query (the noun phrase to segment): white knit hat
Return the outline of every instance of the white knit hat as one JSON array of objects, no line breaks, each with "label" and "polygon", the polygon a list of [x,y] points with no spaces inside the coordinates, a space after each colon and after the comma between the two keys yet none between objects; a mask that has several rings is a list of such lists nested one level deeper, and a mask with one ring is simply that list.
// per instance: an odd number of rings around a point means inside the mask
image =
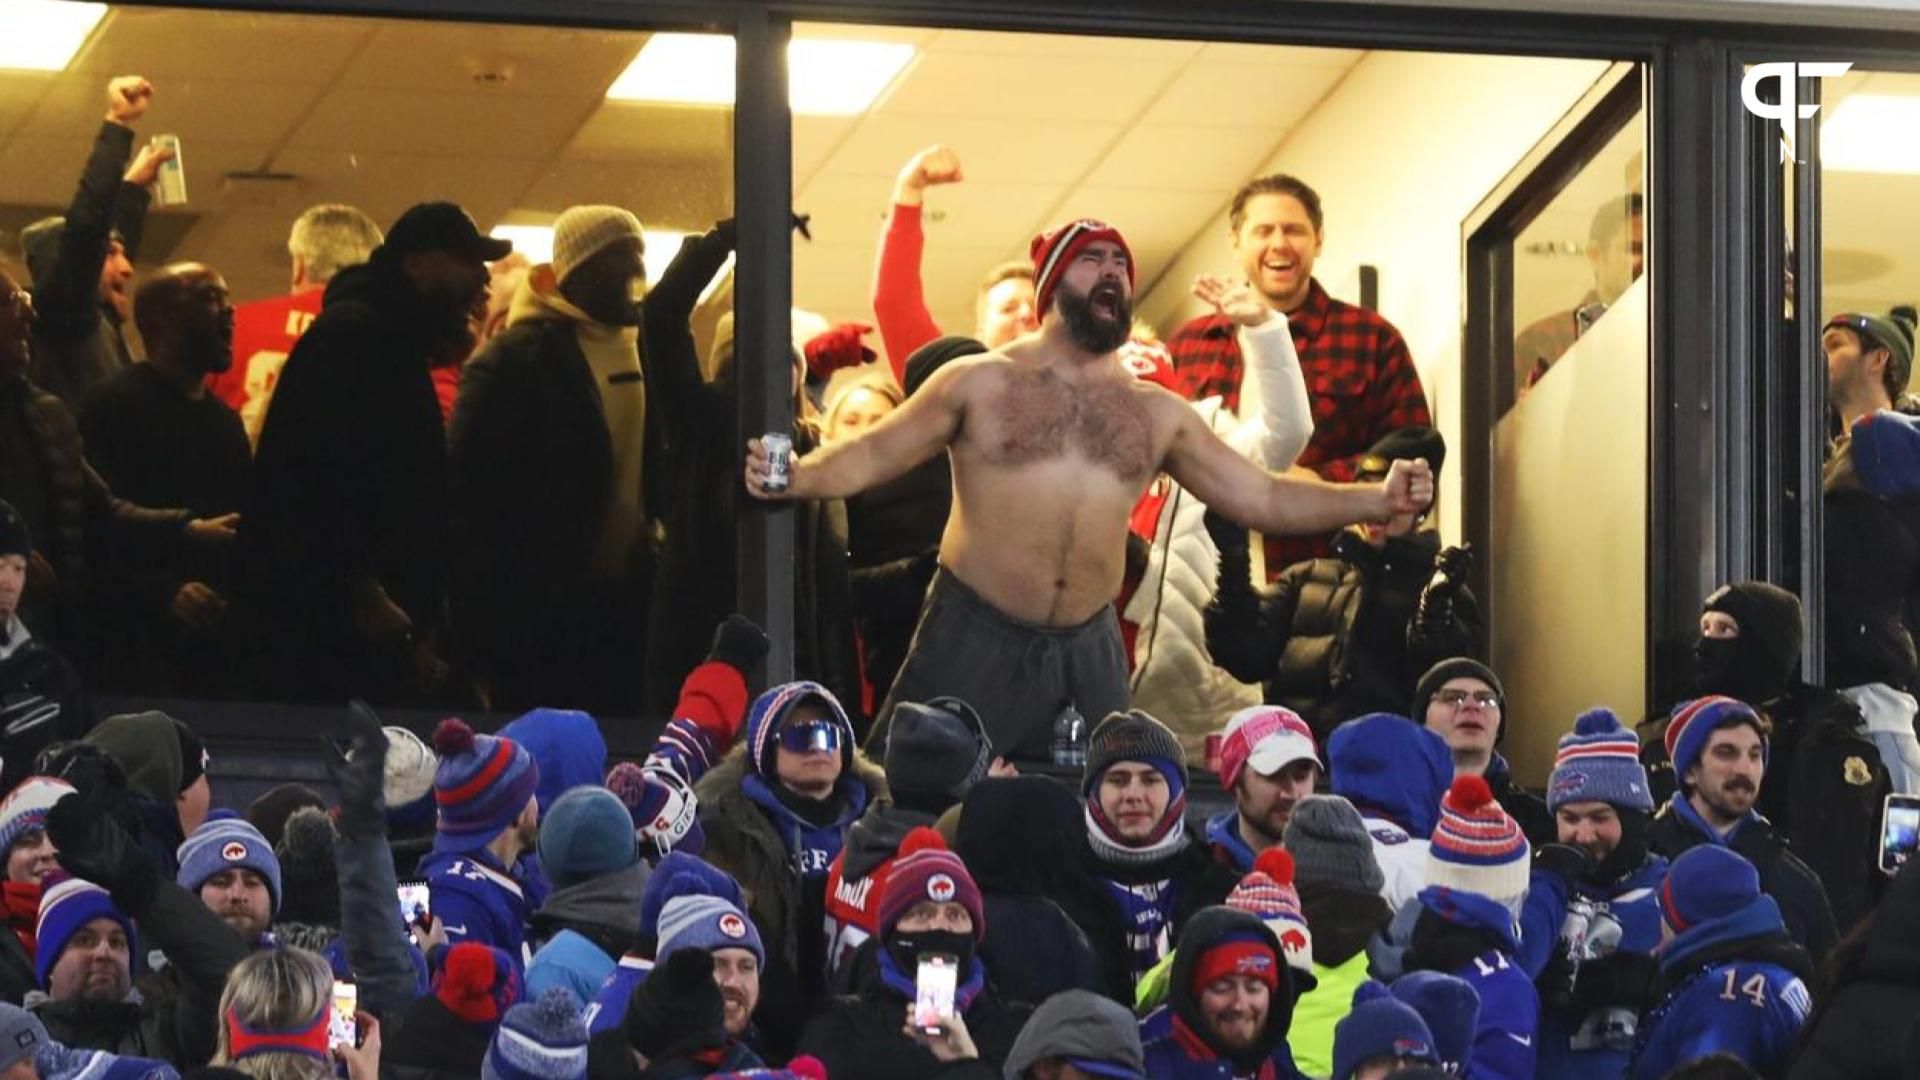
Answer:
[{"label": "white knit hat", "polygon": [[552,261],[556,281],[562,282],[579,266],[612,243],[627,238],[643,240],[641,221],[632,213],[622,208],[604,205],[570,207],[558,217],[553,228]]},{"label": "white knit hat", "polygon": [[383,729],[388,743],[384,769],[384,799],[389,808],[404,807],[431,793],[439,761],[432,749],[409,729],[389,725]]}]

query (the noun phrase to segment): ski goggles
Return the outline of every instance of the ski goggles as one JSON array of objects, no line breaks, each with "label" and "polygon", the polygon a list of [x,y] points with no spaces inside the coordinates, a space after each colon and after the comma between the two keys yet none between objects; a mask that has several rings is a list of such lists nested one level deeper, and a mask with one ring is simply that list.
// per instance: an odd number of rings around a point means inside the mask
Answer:
[{"label": "ski goggles", "polygon": [[811,720],[783,727],[779,733],[780,745],[789,752],[796,753],[824,752],[832,753],[840,750],[842,734],[840,727],[825,720]]}]

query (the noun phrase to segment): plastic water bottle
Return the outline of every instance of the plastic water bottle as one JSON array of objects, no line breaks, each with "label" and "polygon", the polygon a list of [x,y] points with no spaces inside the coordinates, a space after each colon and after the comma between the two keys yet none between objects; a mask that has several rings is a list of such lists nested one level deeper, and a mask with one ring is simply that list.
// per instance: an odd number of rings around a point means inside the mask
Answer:
[{"label": "plastic water bottle", "polygon": [[1084,718],[1072,704],[1068,702],[1058,714],[1053,726],[1052,745],[1053,765],[1064,767],[1083,768],[1086,758],[1087,725]]}]

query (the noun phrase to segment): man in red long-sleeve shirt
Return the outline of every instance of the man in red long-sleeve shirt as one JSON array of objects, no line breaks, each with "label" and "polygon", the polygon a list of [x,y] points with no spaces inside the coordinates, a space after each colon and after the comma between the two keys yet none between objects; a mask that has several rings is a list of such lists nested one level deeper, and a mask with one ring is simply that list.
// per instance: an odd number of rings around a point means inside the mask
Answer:
[{"label": "man in red long-sleeve shirt", "polygon": [[[1331,298],[1311,273],[1324,241],[1320,196],[1304,182],[1282,173],[1253,179],[1236,194],[1229,213],[1232,243],[1247,280],[1275,310],[1287,314],[1312,405],[1314,431],[1294,467],[1336,482],[1351,482],[1368,448],[1391,431],[1432,423],[1419,377],[1400,332],[1377,313]],[[1237,409],[1243,363],[1232,322],[1217,314],[1195,318],[1181,327],[1167,343],[1181,383],[1190,400],[1222,395],[1228,409]],[[1265,567],[1269,580],[1291,564],[1327,554],[1332,534],[1267,539]]]},{"label": "man in red long-sleeve shirt", "polygon": [[[903,167],[897,179],[877,264],[873,296],[875,315],[895,378],[905,386],[904,365],[910,355],[942,334],[926,306],[920,272],[925,240],[921,214],[927,187],[958,182],[963,178],[960,160],[952,149],[935,145],[919,152]],[[993,268],[983,280],[977,297],[974,336],[990,349],[997,349],[1020,336],[1036,332],[1039,327],[1032,268],[1027,261],[1013,261]]]}]

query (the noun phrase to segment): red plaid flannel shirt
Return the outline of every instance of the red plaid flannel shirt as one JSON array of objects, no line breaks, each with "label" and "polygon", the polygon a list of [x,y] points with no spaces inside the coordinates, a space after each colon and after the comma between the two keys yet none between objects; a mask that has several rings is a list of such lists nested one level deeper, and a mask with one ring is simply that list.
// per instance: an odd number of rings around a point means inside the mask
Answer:
[{"label": "red plaid flannel shirt", "polygon": [[[1331,298],[1317,280],[1312,280],[1307,300],[1288,317],[1311,401],[1315,430],[1297,463],[1334,482],[1352,481],[1360,458],[1382,437],[1403,427],[1432,424],[1423,389],[1406,344],[1397,329],[1378,314]],[[1227,407],[1237,409],[1243,364],[1233,322],[1216,315],[1191,319],[1166,343],[1188,399],[1224,396]],[[1329,554],[1332,534],[1266,539],[1265,564],[1269,581],[1293,563]]]}]

